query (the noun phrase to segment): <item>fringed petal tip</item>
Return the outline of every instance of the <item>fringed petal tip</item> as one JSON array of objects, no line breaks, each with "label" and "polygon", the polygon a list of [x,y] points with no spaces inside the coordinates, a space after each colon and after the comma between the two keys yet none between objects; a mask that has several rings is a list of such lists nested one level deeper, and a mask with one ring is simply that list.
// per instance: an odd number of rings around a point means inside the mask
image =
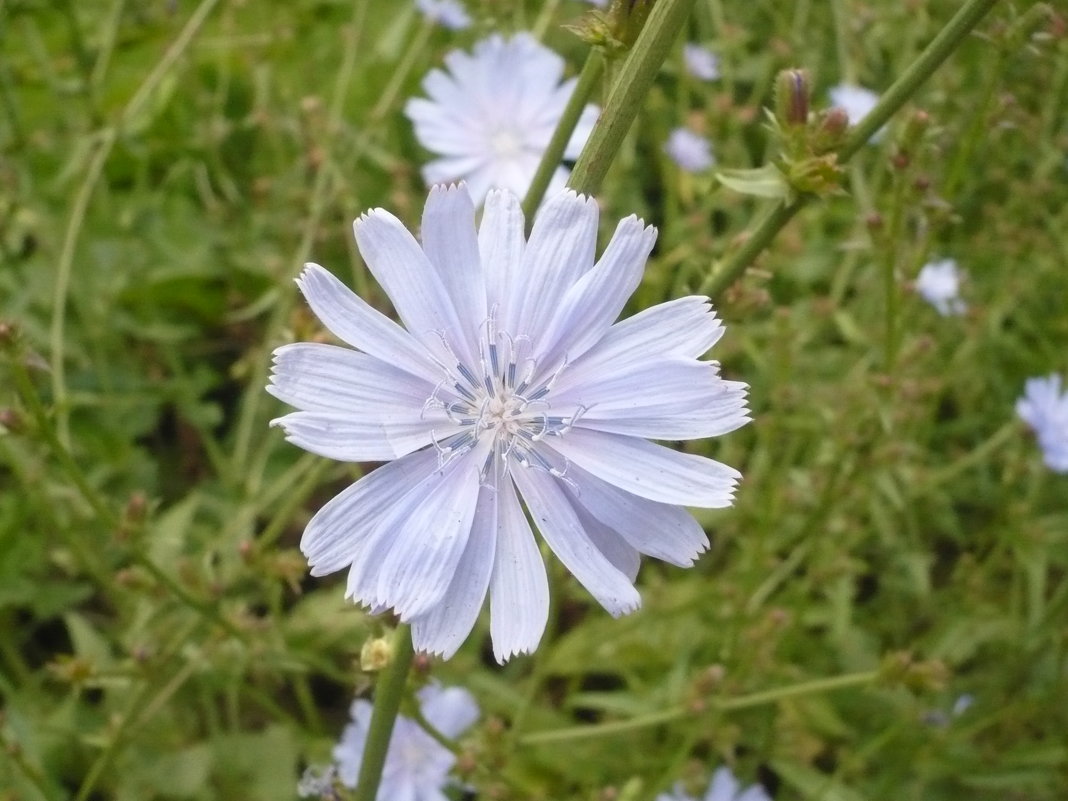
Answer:
[{"label": "fringed petal tip", "polygon": [[428,198],[437,194],[450,192],[467,191],[468,183],[464,180],[457,180],[459,181],[438,182],[431,185]]}]

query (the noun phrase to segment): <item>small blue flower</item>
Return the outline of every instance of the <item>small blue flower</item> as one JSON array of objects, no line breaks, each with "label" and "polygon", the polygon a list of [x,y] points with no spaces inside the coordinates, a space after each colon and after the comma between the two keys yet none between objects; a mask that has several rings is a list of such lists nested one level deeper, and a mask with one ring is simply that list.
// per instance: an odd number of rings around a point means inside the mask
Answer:
[{"label": "small blue flower", "polygon": [[1060,374],[1028,379],[1025,385],[1024,394],[1015,404],[1018,416],[1031,427],[1042,450],[1045,464],[1056,472],[1068,473],[1068,392],[1061,393],[1062,380]]},{"label": "small blue flower", "polygon": [[673,130],[664,146],[664,150],[667,154],[679,167],[688,172],[695,173],[704,171],[711,167],[715,162],[710,143],[707,139],[686,128],[679,127]]},{"label": "small blue flower", "polygon": [[719,78],[718,57],[709,49],[697,44],[687,43],[683,49],[683,58],[687,73],[693,77],[703,81],[712,81]]},{"label": "small blue flower", "polygon": [[[447,799],[441,790],[451,783],[449,774],[456,762],[455,755],[427,733],[417,722],[402,715],[396,719],[388,748],[381,781],[377,794],[378,801],[396,801],[400,799]],[[417,694],[422,715],[438,732],[451,739],[459,736],[479,718],[479,707],[469,692],[459,687],[445,688],[435,683],[422,688]],[[337,777],[341,784],[351,788],[356,786],[369,728],[372,709],[371,702],[358,698],[351,706],[352,722],[347,725],[338,744],[333,751]]]},{"label": "small blue flower", "polygon": [[419,11],[429,20],[452,30],[462,30],[468,28],[471,24],[471,18],[462,4],[457,0],[415,0],[415,4]]},{"label": "small blue flower", "polygon": [[966,304],[960,297],[960,288],[962,275],[955,261],[950,258],[926,264],[920,271],[915,282],[915,290],[943,316],[960,315],[966,311]]},{"label": "small blue flower", "polygon": [[[757,784],[744,788],[729,768],[724,766],[716,770],[713,776],[708,789],[701,801],[771,801],[770,797],[762,786]],[[685,793],[680,785],[676,785],[671,792],[658,795],[656,801],[699,801],[699,800]]]}]

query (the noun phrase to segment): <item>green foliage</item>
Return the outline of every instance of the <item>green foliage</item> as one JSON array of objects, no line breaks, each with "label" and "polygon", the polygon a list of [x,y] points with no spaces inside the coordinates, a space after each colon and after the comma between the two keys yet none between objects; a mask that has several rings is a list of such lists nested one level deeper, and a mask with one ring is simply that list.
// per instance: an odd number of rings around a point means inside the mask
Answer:
[{"label": "green foliage", "polygon": [[[343,601],[343,580],[310,578],[296,545],[309,515],[361,473],[296,451],[266,424],[281,410],[262,390],[274,346],[322,336],[291,282],[306,259],[327,265],[375,304],[385,303],[354,251],[349,223],[364,208],[386,206],[415,228],[425,195],[417,169],[425,158],[399,109],[445,52],[491,30],[537,29],[578,71],[584,45],[564,31],[586,4],[470,2],[477,29],[456,33],[426,26],[407,3],[317,1],[135,3],[0,3],[0,316],[5,324],[0,378],[0,799],[292,799],[304,765],[327,763],[354,694],[371,686],[358,667],[361,646],[389,626]],[[477,798],[650,799],[679,779],[696,790],[720,762],[786,800],[1058,801],[1068,795],[1067,479],[1050,473],[1012,408],[1027,376],[1068,371],[1068,22],[1041,5],[1003,1],[889,128],[840,170],[845,192],[808,205],[745,276],[716,301],[729,329],[716,354],[727,376],[750,382],[754,423],[706,448],[745,474],[735,509],[701,514],[714,546],[692,570],[645,563],[642,612],[613,621],[554,562],[552,627],[536,654],[498,668],[487,655],[485,620],[453,661],[424,666],[434,677],[472,689],[486,715],[463,745]],[[774,146],[763,118],[779,70],[802,67],[812,80],[814,114],[840,80],[885,90],[954,12],[957,2],[700,3],[688,33],[720,54],[721,80],[698,84],[671,58],[608,176],[601,197],[605,232],[633,212],[661,228],[659,246],[630,311],[690,292],[776,201],[763,200]],[[725,176],[750,176],[746,195],[679,171],[661,152],[668,131],[686,122],[710,136]],[[968,274],[966,316],[941,318],[910,289],[919,268],[932,257],[954,257]],[[907,122],[918,108],[931,120],[921,132]],[[819,683],[857,674],[836,690]]]}]

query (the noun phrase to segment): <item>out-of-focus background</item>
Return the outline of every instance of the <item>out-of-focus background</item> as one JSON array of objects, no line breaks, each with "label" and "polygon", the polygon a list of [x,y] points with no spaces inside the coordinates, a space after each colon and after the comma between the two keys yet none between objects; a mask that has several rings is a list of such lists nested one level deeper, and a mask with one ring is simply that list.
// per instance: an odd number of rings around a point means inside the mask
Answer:
[{"label": "out-of-focus background", "polygon": [[[426,190],[418,168],[428,160],[401,109],[431,67],[490,33],[531,30],[578,72],[588,47],[568,30],[591,6],[578,2],[468,2],[473,26],[453,32],[424,18],[408,2],[217,0],[8,0],[0,3],[0,601],[0,800],[293,799],[304,767],[328,763],[354,697],[371,686],[358,658],[366,641],[389,626],[343,601],[344,576],[312,580],[296,546],[306,519],[363,470],[302,453],[266,425],[282,408],[262,390],[274,346],[324,336],[291,281],[306,260],[324,264],[385,311],[389,306],[357,256],[349,223],[364,209],[382,205],[416,229]],[[1063,10],[1003,0],[897,118],[849,164],[842,193],[808,205],[746,276],[715,300],[729,330],[715,352],[727,377],[751,383],[752,425],[699,448],[745,473],[734,509],[702,514],[714,546],[690,571],[647,561],[639,578],[645,608],[613,621],[552,558],[551,628],[537,653],[497,667],[488,649],[486,620],[451,662],[422,662],[421,673],[471,690],[484,715],[462,743],[459,799],[649,799],[678,780],[699,790],[719,763],[784,800],[1062,801],[1068,794],[1068,477],[1052,472],[1013,407],[1027,377],[1068,371],[1068,23]],[[698,2],[685,36],[718,56],[718,79],[688,76],[679,46],[664,68],[600,195],[604,233],[635,212],[662,230],[648,273],[628,311],[689,293],[769,206],[677,166],[662,150],[671,130],[683,124],[709,138],[719,168],[757,167],[772,155],[765,114],[779,69],[807,69],[816,111],[842,83],[883,92],[954,13],[956,1]],[[923,264],[955,259],[966,312],[943,316],[912,287]],[[882,680],[731,707],[729,698],[878,669]],[[523,738],[568,726],[632,720],[683,707],[669,722],[561,740]],[[907,142],[906,126],[920,108],[930,124]]]}]

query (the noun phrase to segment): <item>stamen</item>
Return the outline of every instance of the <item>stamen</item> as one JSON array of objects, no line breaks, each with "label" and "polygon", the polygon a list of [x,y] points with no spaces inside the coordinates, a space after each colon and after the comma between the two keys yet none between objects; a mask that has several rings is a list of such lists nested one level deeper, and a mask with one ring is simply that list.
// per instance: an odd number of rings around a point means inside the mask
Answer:
[{"label": "stamen", "polygon": [[463,378],[467,380],[471,387],[475,387],[479,386],[480,382],[462,362],[457,362],[456,368]]}]

